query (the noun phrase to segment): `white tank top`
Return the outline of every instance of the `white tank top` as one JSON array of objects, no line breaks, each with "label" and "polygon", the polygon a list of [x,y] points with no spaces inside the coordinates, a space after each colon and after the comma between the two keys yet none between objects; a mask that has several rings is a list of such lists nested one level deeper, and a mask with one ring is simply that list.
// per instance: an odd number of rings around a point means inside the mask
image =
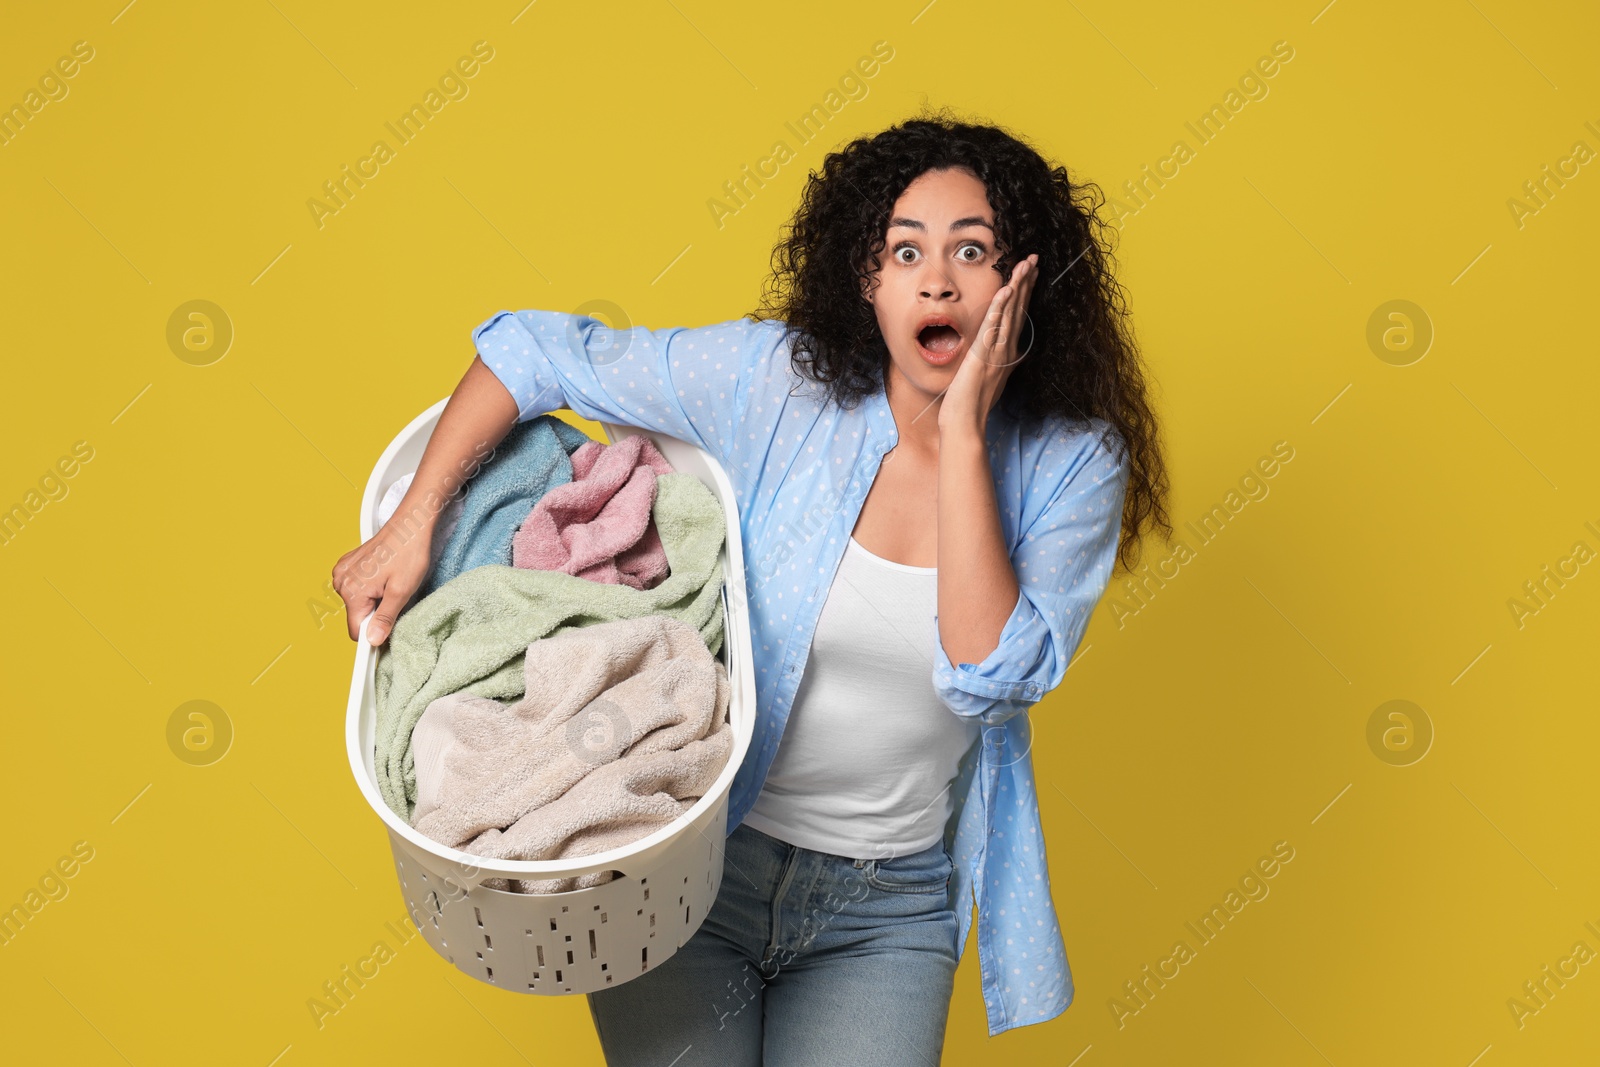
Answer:
[{"label": "white tank top", "polygon": [[744,821],[756,829],[803,848],[854,858],[909,854],[940,842],[955,803],[951,788],[962,759],[981,734],[981,723],[955,715],[938,697],[932,685],[933,657],[938,641],[936,622],[936,568],[911,567],[873,555],[851,537],[821,612],[806,665],[780,744],[760,793]]}]

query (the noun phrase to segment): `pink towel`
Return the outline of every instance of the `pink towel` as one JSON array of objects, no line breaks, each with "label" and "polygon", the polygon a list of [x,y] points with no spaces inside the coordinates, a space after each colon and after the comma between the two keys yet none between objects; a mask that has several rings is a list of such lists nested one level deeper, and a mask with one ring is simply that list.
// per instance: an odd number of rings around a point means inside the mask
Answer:
[{"label": "pink towel", "polygon": [[513,565],[519,568],[560,572],[597,582],[624,585],[641,590],[652,589],[669,575],[665,550],[652,519],[657,476],[675,472],[651,440],[642,434],[633,434],[610,446],[595,440],[579,446],[570,456],[574,480],[546,491],[513,538]]}]

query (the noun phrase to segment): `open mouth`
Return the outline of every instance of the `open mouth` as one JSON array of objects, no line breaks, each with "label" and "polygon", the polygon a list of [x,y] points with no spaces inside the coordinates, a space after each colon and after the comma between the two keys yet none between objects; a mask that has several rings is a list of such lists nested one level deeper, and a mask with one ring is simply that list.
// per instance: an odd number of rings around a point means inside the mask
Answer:
[{"label": "open mouth", "polygon": [[918,343],[924,348],[936,354],[945,354],[952,353],[959,347],[961,336],[956,329],[948,325],[934,324],[923,328],[918,334]]}]

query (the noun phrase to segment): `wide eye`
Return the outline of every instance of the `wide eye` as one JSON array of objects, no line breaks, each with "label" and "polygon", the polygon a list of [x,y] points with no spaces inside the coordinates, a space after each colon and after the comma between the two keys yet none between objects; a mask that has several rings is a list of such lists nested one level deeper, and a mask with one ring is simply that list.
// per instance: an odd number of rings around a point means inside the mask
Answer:
[{"label": "wide eye", "polygon": [[909,264],[915,261],[914,258],[905,258],[902,253],[911,253],[913,257],[921,254],[917,250],[913,245],[902,243],[895,248],[893,254],[897,262],[904,264]]},{"label": "wide eye", "polygon": [[[983,258],[985,251],[982,245],[974,244],[967,244],[958,249],[958,257],[963,258],[965,262],[976,262]],[[966,252],[972,252],[976,255],[966,256]]]}]

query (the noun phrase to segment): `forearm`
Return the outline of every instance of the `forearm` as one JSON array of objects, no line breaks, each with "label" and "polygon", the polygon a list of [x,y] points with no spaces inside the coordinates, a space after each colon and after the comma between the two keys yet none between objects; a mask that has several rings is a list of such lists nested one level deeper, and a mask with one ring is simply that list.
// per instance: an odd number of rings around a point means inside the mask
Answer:
[{"label": "forearm", "polygon": [[998,646],[1000,635],[1016,604],[1021,589],[1005,544],[984,431],[941,430],[939,461],[937,584],[939,639],[952,665],[981,663]]},{"label": "forearm", "polygon": [[405,541],[420,533],[430,537],[438,517],[450,499],[490,456],[519,418],[517,404],[493,372],[476,357],[448,401],[429,440],[411,484],[385,529]]}]

